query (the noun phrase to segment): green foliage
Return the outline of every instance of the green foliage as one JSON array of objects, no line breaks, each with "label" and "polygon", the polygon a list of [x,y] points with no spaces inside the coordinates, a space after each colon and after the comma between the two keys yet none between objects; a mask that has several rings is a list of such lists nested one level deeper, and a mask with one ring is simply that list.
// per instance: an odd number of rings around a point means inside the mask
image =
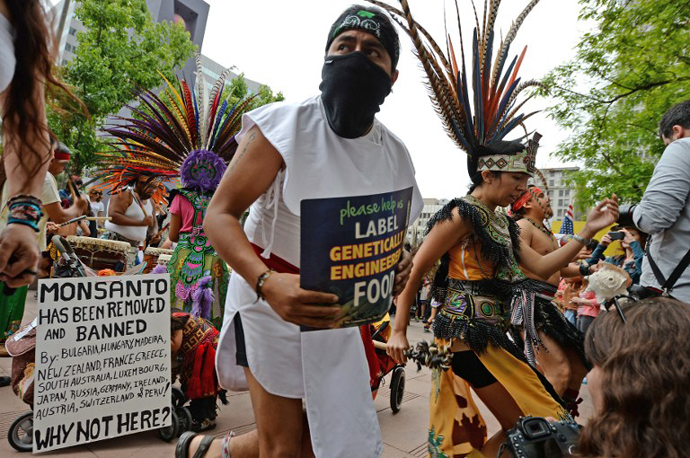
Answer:
[{"label": "green foliage", "polygon": [[84,24],[86,31],[77,33],[78,44],[73,60],[59,70],[64,81],[73,86],[75,94],[82,99],[91,115],[89,119],[78,113],[65,97],[51,99],[48,114],[49,124],[60,140],[73,151],[73,169],[80,170],[94,162],[96,152],[102,151],[105,147],[95,132],[105,123],[108,115],[114,115],[125,105],[131,102],[138,88],[152,89],[164,83],[160,73],[169,78],[174,78],[174,69],[182,65],[192,55],[195,48],[183,26],[166,22],[160,23],[154,22],[147,8],[145,0],[81,0],[75,11],[75,16]]},{"label": "green foliage", "polygon": [[662,115],[674,104],[690,98],[690,57],[686,48],[690,38],[690,2],[678,0],[579,0],[582,6],[581,19],[595,21],[597,25],[592,32],[585,34],[578,45],[575,59],[554,69],[545,79],[546,91],[558,100],[558,104],[549,108],[549,112],[559,125],[574,132],[559,148],[557,155],[562,159],[584,163],[583,169],[569,177],[577,186],[577,203],[582,208],[592,205],[594,201],[614,192],[627,202],[639,201],[664,148],[658,134],[658,123]]},{"label": "green foliage", "polygon": [[[228,105],[233,106],[250,95],[250,92],[244,77],[244,73],[241,73],[227,84],[225,86],[220,100],[228,100]],[[260,85],[255,97],[249,105],[250,109],[254,109],[267,104],[285,100],[281,91],[274,95],[270,87],[265,85]]]}]

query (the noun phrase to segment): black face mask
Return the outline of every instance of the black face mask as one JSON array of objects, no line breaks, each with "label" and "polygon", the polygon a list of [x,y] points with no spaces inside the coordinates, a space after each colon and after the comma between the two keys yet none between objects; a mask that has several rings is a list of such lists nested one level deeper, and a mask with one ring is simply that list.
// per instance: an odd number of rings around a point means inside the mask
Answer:
[{"label": "black face mask", "polygon": [[380,110],[380,106],[391,91],[392,83],[390,76],[381,68],[375,64],[362,52],[353,52],[345,55],[335,56],[327,56],[322,71],[322,81],[319,88],[322,92],[321,98],[324,104],[327,119],[330,126],[337,135],[346,138],[356,138],[364,135],[373,123],[375,114]]}]

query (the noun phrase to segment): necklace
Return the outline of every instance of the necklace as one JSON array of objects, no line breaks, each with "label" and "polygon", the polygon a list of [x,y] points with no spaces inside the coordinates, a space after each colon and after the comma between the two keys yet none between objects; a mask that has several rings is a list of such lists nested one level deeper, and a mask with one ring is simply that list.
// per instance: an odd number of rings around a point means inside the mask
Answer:
[{"label": "necklace", "polygon": [[551,231],[545,228],[545,226],[537,224],[537,223],[530,218],[528,217],[523,217],[543,233],[548,236],[555,248],[558,249],[558,243],[555,237]]}]

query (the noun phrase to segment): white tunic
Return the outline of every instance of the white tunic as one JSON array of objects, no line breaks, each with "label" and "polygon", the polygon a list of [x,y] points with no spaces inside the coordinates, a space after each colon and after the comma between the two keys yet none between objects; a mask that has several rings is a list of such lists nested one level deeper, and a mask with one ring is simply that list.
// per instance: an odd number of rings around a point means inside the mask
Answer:
[{"label": "white tunic", "polygon": [[[368,368],[358,328],[302,332],[297,326],[282,320],[264,300],[257,301],[253,286],[237,275],[232,275],[229,284],[224,320],[217,353],[217,371],[221,386],[234,390],[247,389],[243,369],[236,365],[233,317],[237,312],[241,314],[249,366],[255,378],[269,393],[290,398],[305,398],[314,451],[317,457],[377,457],[382,451],[380,433],[370,390]],[[248,240],[265,249],[263,256],[268,257],[271,253],[298,267],[300,263],[300,203],[303,199],[370,195],[414,187],[411,220],[415,219],[424,206],[414,176],[414,169],[405,145],[376,119],[372,131],[364,137],[348,139],[337,136],[327,124],[320,95],[298,104],[278,103],[262,107],[244,116],[242,130],[238,135],[238,142],[255,124],[283,158],[287,169],[279,173],[270,189],[252,205],[245,227]]]},{"label": "white tunic", "polygon": [[13,28],[8,19],[0,13],[0,93],[2,93],[12,81],[15,69],[16,61],[14,43],[14,33]]}]

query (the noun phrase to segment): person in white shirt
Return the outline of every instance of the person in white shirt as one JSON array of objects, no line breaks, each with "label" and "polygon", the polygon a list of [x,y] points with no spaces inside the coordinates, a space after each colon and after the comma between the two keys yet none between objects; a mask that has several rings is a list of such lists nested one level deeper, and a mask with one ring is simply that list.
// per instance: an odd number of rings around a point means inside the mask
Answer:
[{"label": "person in white shirt", "polygon": [[[259,433],[249,434],[233,439],[194,438],[192,432],[181,436],[175,456],[256,456],[260,456],[379,457],[383,448],[369,384],[369,374],[358,328],[330,329],[341,309],[335,295],[300,289],[300,203],[303,199],[371,195],[413,187],[410,220],[414,220],[423,206],[409,154],[403,143],[374,117],[398,77],[399,39],[390,19],[378,8],[351,6],[335,21],[328,36],[319,95],[300,103],[281,103],[265,106],[244,115],[238,150],[209,206],[204,229],[219,254],[233,268],[215,364],[222,387],[238,390],[249,386]],[[411,264],[406,253],[396,275],[395,292],[405,287]],[[249,205],[253,205],[243,229],[239,221]],[[301,325],[329,330],[300,332]],[[304,422],[303,399],[306,403],[307,418]]]},{"label": "person in white shirt", "polygon": [[[105,208],[102,201],[103,197],[103,191],[95,188],[91,188],[88,193],[90,203],[91,211],[91,216],[96,217],[103,217]],[[99,220],[94,221],[90,221],[89,224],[90,236],[96,238],[98,237],[98,228],[102,226]]]}]

